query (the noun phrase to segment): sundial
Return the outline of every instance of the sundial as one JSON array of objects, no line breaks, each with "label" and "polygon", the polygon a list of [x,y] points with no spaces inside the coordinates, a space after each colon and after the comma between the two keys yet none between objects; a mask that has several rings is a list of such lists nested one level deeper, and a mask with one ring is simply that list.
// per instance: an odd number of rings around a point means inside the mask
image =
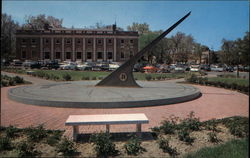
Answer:
[{"label": "sundial", "polygon": [[134,77],[133,76],[133,70],[134,66],[139,59],[148,51],[153,47],[163,38],[169,33],[183,21],[192,13],[190,12],[187,14],[170,27],[160,35],[156,38],[149,44],[146,46],[134,56],[132,57],[121,66],[105,78],[99,82],[96,86],[103,86],[122,87],[140,87],[135,81]]}]

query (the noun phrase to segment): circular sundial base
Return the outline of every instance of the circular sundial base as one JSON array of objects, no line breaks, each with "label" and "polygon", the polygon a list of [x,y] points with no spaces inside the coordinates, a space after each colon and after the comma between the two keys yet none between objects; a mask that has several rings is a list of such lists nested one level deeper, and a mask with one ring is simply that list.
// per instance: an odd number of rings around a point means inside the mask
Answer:
[{"label": "circular sundial base", "polygon": [[105,87],[96,87],[95,84],[99,81],[76,81],[72,82],[61,82],[49,84],[26,86],[19,87],[10,89],[8,93],[9,98],[15,101],[27,104],[45,106],[68,108],[127,108],[136,107],[155,106],[173,104],[192,100],[197,98],[202,95],[198,89],[190,85],[170,83],[164,81],[158,82],[154,82],[140,81],[136,82],[143,88]]}]

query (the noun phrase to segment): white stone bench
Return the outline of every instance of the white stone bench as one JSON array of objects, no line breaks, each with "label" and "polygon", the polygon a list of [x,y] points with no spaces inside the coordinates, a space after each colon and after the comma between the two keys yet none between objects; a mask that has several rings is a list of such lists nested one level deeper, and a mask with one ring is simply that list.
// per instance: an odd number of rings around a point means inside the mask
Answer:
[{"label": "white stone bench", "polygon": [[76,140],[77,136],[79,132],[79,126],[82,125],[106,125],[106,132],[109,132],[111,123],[112,124],[136,124],[136,133],[137,131],[140,135],[141,129],[141,124],[145,124],[150,122],[149,121],[147,117],[142,113],[139,113],[135,114],[114,114],[94,115],[70,115],[66,121],[65,125],[68,126],[73,126],[73,140]]}]

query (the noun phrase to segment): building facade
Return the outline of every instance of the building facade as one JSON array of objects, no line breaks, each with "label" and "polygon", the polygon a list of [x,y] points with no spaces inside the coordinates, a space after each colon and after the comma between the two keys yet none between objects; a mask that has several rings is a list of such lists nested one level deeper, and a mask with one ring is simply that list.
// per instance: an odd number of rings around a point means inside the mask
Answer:
[{"label": "building facade", "polygon": [[112,29],[107,29],[62,29],[64,28],[58,29],[59,28],[36,30],[17,30],[16,35],[16,58],[22,60],[53,60],[64,61],[101,62],[105,61],[118,62],[123,62],[127,60],[138,52],[138,32],[130,31],[120,31],[116,30],[115,24]]}]

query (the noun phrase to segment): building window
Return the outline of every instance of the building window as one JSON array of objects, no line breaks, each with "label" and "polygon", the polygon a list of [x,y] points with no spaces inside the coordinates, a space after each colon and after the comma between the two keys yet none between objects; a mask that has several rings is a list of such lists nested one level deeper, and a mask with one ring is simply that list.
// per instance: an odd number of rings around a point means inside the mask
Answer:
[{"label": "building window", "polygon": [[46,59],[50,59],[50,52],[45,52],[44,57]]},{"label": "building window", "polygon": [[66,59],[71,59],[71,52],[66,52]]},{"label": "building window", "polygon": [[103,57],[102,58],[103,54],[102,52],[97,52],[97,59],[102,59]]},{"label": "building window", "polygon": [[130,58],[134,55],[132,50],[131,52],[130,50]]},{"label": "building window", "polygon": [[125,56],[124,52],[121,52],[121,59],[124,59],[125,57]]},{"label": "building window", "polygon": [[22,39],[22,44],[25,44],[27,42],[26,39]]},{"label": "building window", "polygon": [[77,39],[77,43],[80,44],[81,44],[81,40],[79,39]]},{"label": "building window", "polygon": [[92,52],[87,52],[87,59],[92,59]]},{"label": "building window", "polygon": [[121,43],[124,43],[124,39],[121,39]]},{"label": "building window", "polygon": [[60,59],[61,57],[61,52],[56,52],[56,59]]},{"label": "building window", "polygon": [[21,55],[23,57],[21,58],[26,58],[26,51],[22,51]]},{"label": "building window", "polygon": [[91,39],[87,39],[87,43],[90,44],[92,44],[92,40]]},{"label": "building window", "polygon": [[108,39],[108,44],[112,44],[112,40],[110,39]]},{"label": "building window", "polygon": [[45,39],[45,43],[48,44],[49,43],[49,39]]},{"label": "building window", "polygon": [[36,57],[36,51],[32,51],[31,54],[32,52],[32,58]]},{"label": "building window", "polygon": [[56,44],[60,44],[60,40],[58,39],[56,39]]},{"label": "building window", "polygon": [[36,44],[36,39],[31,39],[31,43],[34,44]]},{"label": "building window", "polygon": [[130,43],[134,43],[134,40],[130,40]]},{"label": "building window", "polygon": [[113,57],[113,53],[112,52],[108,52],[108,59],[112,59]]},{"label": "building window", "polygon": [[102,40],[100,39],[98,39],[97,42],[100,46],[102,44]]},{"label": "building window", "polygon": [[66,43],[69,44],[71,43],[71,39],[66,39]]},{"label": "building window", "polygon": [[82,52],[77,52],[76,57],[77,55],[77,59],[81,59],[82,57]]}]

